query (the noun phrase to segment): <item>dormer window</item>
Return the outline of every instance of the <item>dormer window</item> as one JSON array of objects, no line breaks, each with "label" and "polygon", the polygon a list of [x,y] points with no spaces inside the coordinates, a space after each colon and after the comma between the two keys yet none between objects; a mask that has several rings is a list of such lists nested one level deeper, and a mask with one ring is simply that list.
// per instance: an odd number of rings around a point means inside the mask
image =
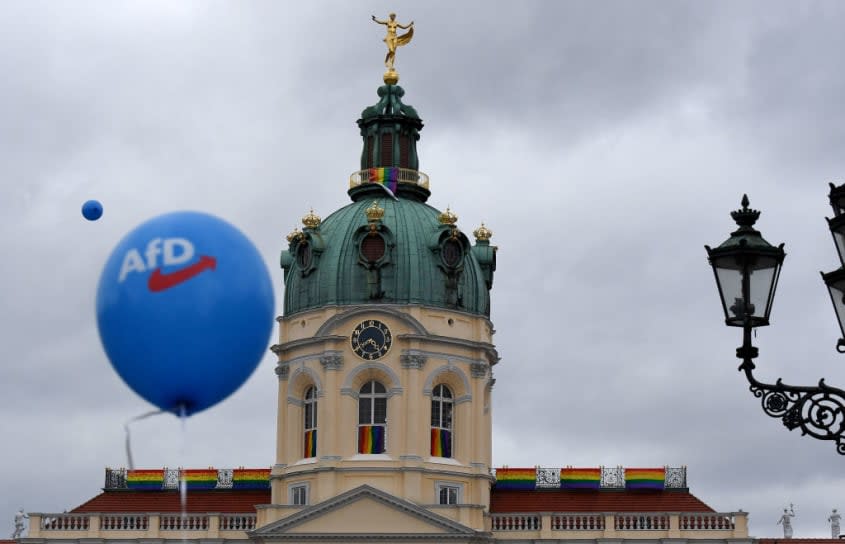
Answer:
[{"label": "dormer window", "polygon": [[386,249],[386,244],[384,239],[379,233],[370,233],[361,240],[360,251],[363,258],[366,262],[374,264],[381,260],[384,257]]},{"label": "dormer window", "polygon": [[442,243],[441,253],[442,259],[445,265],[450,268],[457,268],[460,264],[463,258],[463,250],[459,241],[453,238],[448,238]]},{"label": "dormer window", "polygon": [[312,252],[310,244],[307,242],[302,242],[297,246],[296,253],[297,263],[299,267],[303,270],[308,269],[311,264],[312,260]]}]

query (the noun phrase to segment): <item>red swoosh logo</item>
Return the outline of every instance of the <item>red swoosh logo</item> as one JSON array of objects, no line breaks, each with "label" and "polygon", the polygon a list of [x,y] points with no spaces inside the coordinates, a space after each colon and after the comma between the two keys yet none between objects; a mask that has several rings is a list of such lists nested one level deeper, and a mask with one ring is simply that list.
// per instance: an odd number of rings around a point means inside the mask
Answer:
[{"label": "red swoosh logo", "polygon": [[160,268],[156,269],[149,277],[148,282],[148,287],[150,291],[155,292],[163,291],[190,279],[207,269],[215,270],[216,266],[216,259],[209,256],[201,256],[199,261],[180,270],[167,274],[163,274]]}]

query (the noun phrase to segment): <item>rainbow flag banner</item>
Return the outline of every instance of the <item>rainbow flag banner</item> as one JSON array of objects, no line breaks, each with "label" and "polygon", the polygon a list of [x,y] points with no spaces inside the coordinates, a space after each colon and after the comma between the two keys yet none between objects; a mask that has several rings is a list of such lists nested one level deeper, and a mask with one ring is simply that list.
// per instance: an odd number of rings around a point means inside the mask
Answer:
[{"label": "rainbow flag banner", "polygon": [[395,167],[378,167],[368,169],[368,181],[371,183],[375,183],[383,185],[392,195],[395,194],[398,184],[398,179],[399,169]]},{"label": "rainbow flag banner", "polygon": [[242,468],[233,470],[232,489],[264,489],[269,488],[270,469],[246,469]]},{"label": "rainbow flag banner", "polygon": [[379,425],[373,425],[369,426],[363,425],[359,427],[358,453],[363,454],[379,454],[385,452],[384,443],[384,427]]},{"label": "rainbow flag banner", "polygon": [[561,488],[568,489],[600,489],[601,475],[601,468],[561,468]]},{"label": "rainbow flag banner", "polygon": [[214,489],[217,485],[218,477],[218,473],[217,469],[183,469],[181,472],[181,477],[186,482],[186,486],[188,490],[209,489]]},{"label": "rainbow flag banner", "polygon": [[267,489],[270,485],[270,468],[237,468],[232,471],[232,489]]},{"label": "rainbow flag banner", "polygon": [[503,490],[531,490],[535,489],[536,481],[536,468],[500,468],[496,470],[496,489]]},{"label": "rainbow flag banner", "polygon": [[126,475],[126,484],[128,489],[147,490],[159,490],[163,488],[164,474],[164,469],[156,469],[152,470],[127,470]]},{"label": "rainbow flag banner", "polygon": [[625,468],[625,475],[626,489],[640,489],[663,490],[665,485],[665,468]]},{"label": "rainbow flag banner", "polygon": [[312,458],[317,456],[317,429],[305,431],[304,440],[304,458]]},{"label": "rainbow flag banner", "polygon": [[452,438],[450,430],[437,428],[431,428],[431,456],[436,457],[443,457],[448,458],[452,457]]}]

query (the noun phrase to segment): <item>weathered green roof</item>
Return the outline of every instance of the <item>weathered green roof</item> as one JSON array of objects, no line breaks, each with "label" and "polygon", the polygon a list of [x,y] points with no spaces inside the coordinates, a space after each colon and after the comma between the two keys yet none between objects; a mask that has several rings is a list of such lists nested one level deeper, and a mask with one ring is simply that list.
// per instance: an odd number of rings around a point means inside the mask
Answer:
[{"label": "weathered green roof", "polygon": [[[284,310],[285,315],[329,305],[392,304],[417,304],[448,308],[481,315],[489,315],[489,289],[495,264],[494,252],[474,250],[465,234],[452,226],[440,223],[438,210],[414,198],[393,199],[377,185],[353,188],[355,201],[331,214],[315,229],[306,228],[282,253],[281,263],[285,271],[285,287]],[[368,261],[361,249],[361,243],[367,236],[381,236],[385,243],[385,256],[376,262]],[[376,202],[385,211],[381,221],[369,223],[365,211]],[[452,261],[442,253],[448,240],[451,249],[460,248],[460,258]],[[310,259],[298,257],[300,252],[310,252]]]},{"label": "weathered green roof", "polygon": [[[492,286],[496,249],[484,240],[473,246],[450,218],[440,219],[440,212],[425,203],[430,194],[427,183],[421,183],[416,145],[423,124],[414,108],[403,103],[404,90],[397,85],[385,85],[378,88],[379,102],[364,110],[358,122],[362,139],[361,171],[366,173],[375,168],[387,169],[397,176],[395,196],[388,195],[383,186],[363,179],[347,191],[353,202],[330,215],[321,224],[316,216],[303,219],[305,230],[290,235],[288,249],[282,251],[281,262],[285,278],[284,314],[288,315],[329,305],[394,304],[416,304],[448,308],[481,315],[489,315],[489,290]],[[365,212],[375,201],[383,209],[369,217]]]}]

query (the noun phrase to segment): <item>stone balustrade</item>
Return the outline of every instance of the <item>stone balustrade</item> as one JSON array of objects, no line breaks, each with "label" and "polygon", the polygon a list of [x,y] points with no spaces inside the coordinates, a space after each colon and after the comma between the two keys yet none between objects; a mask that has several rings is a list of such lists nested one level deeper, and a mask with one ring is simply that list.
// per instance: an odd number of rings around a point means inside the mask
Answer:
[{"label": "stone balustrade", "polygon": [[[641,513],[580,513],[553,512],[549,513],[499,513],[490,515],[490,528],[497,538],[546,539],[650,538],[724,539],[748,537],[746,513],[718,513],[712,512],[678,513],[651,512]],[[247,539],[247,532],[256,529],[256,514],[211,513],[205,514],[153,513],[148,514],[126,513],[49,514],[30,513],[30,538],[74,539],[93,538],[138,538],[181,539],[187,537],[193,539]]]},{"label": "stone balustrade", "polygon": [[149,538],[182,539],[184,534],[188,533],[192,539],[216,538],[247,539],[246,532],[254,530],[256,526],[256,514],[210,513],[206,514],[152,513],[98,513],[70,514],[30,513],[30,523],[29,538],[67,538],[71,539],[94,538]]},{"label": "stone balustrade", "polygon": [[517,532],[522,539],[561,539],[568,538],[587,539],[610,538],[668,538],[709,539],[748,538],[747,514],[743,512],[733,513],[716,513],[712,512],[682,513],[652,512],[640,513],[551,513],[499,513],[490,515],[490,528],[497,538],[512,539]]}]

